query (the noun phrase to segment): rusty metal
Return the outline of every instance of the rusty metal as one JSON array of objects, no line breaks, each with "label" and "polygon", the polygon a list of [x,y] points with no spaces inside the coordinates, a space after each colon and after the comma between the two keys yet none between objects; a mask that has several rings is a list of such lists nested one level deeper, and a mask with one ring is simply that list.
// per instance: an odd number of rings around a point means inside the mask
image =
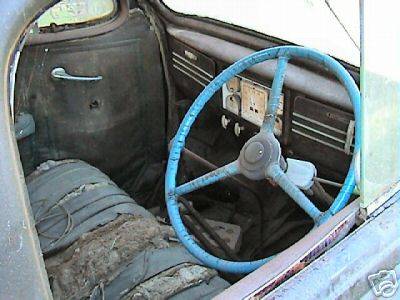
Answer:
[{"label": "rusty metal", "polygon": [[180,196],[180,201],[191,215],[199,224],[204,230],[218,245],[225,253],[230,259],[233,259],[237,261],[239,260],[239,258],[236,254],[229,246],[214,230],[203,218],[192,206],[187,200],[181,197]]},{"label": "rusty metal", "polygon": [[204,232],[198,229],[195,225],[192,219],[187,215],[182,215],[182,219],[184,223],[189,229],[200,243],[213,255],[217,256],[222,257],[224,256],[224,252],[219,248],[214,246],[204,234]]},{"label": "rusty metal", "polygon": [[260,299],[289,278],[304,268],[325,251],[334,245],[346,235],[355,224],[357,213],[359,209],[359,201],[357,200],[350,204],[337,214],[325,223],[316,228],[308,234],[301,240],[278,255],[269,262],[247,276],[214,298],[215,300],[232,299]]},{"label": "rusty metal", "polygon": [[263,297],[272,290],[279,285],[303,269],[325,251],[335,243],[339,237],[344,237],[343,231],[346,227],[348,230],[348,222],[343,222],[345,223],[340,224],[338,228],[334,229],[333,232],[329,233],[323,240],[307,253],[306,253],[304,257],[300,259],[294,264],[293,264],[284,272],[269,282],[263,287],[249,297],[258,299]]},{"label": "rusty metal", "polygon": [[329,206],[333,203],[334,199],[331,195],[329,195],[318,181],[314,180],[314,183],[311,189],[314,195],[326,205]]},{"label": "rusty metal", "polygon": [[[372,288],[372,283],[367,278],[383,270],[394,271],[399,275],[400,268],[400,223],[398,219],[400,213],[399,192],[390,200],[392,204],[375,216],[371,216],[369,220],[361,225],[345,239],[295,276],[264,296],[263,299],[297,299],[300,294],[302,300],[321,299],[385,299],[375,294],[376,290]],[[399,291],[397,291],[391,299],[399,299]],[[381,280],[376,287],[380,290]]]},{"label": "rusty metal", "polygon": [[[260,219],[260,242],[263,238],[264,234],[263,224],[264,218],[264,212],[263,201],[260,197],[256,192],[259,187],[252,182],[246,182],[235,176],[232,177],[226,178],[225,182],[228,184],[231,183],[231,184],[236,183],[238,184],[250,192],[255,198],[259,207]],[[211,171],[218,169],[218,167],[202,157],[188,149],[184,147],[182,150],[182,155],[186,155],[189,158],[197,162],[207,168]]]},{"label": "rusty metal", "polygon": [[38,45],[52,42],[58,42],[78,39],[82,38],[86,38],[96,36],[110,32],[120,27],[126,21],[129,16],[129,5],[128,0],[120,0],[119,3],[119,8],[116,15],[109,20],[96,24],[89,27],[74,28],[74,30],[68,30],[57,32],[53,32],[30,35],[27,40],[26,45]]}]

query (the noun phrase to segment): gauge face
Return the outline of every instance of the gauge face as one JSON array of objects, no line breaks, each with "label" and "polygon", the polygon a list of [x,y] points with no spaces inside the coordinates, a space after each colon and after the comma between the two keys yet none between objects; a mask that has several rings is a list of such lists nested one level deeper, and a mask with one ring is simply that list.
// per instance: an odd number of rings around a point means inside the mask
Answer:
[{"label": "gauge face", "polygon": [[240,78],[236,77],[234,77],[227,82],[227,87],[228,91],[232,93],[236,93],[240,91]]},{"label": "gauge face", "polygon": [[[223,99],[223,108],[258,126],[262,125],[267,110],[267,106],[270,89],[262,85],[245,78],[239,77],[234,77],[225,84],[224,83],[222,91]],[[274,133],[278,136],[282,135],[283,125],[284,101],[284,97],[282,93],[279,102],[275,124]]]},{"label": "gauge face", "polygon": [[254,84],[248,81],[242,80],[241,88],[242,94],[242,103],[241,107],[242,117],[247,120],[261,127],[266,112],[268,95],[268,90],[265,88]]}]

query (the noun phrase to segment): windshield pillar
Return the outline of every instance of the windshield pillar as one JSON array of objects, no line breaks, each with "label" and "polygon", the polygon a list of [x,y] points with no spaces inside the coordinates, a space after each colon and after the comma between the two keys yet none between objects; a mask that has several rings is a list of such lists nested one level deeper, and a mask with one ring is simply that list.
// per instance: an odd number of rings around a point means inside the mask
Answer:
[{"label": "windshield pillar", "polygon": [[361,209],[364,215],[368,216],[390,198],[395,193],[399,190],[400,168],[400,84],[400,36],[398,30],[400,26],[400,19],[397,15],[397,1],[385,1],[385,5],[379,1],[368,1],[360,0],[361,25],[361,70],[362,121],[361,170]]}]

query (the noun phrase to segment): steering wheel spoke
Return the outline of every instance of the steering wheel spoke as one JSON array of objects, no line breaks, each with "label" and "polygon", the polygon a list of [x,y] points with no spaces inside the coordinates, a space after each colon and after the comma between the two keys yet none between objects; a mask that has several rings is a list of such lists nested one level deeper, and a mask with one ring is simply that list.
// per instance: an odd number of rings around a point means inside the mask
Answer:
[{"label": "steering wheel spoke", "polygon": [[319,223],[319,219],[321,218],[323,214],[304,194],[288,177],[283,171],[278,164],[272,164],[267,170],[267,175],[281,187],[300,207],[315,221],[313,222]]},{"label": "steering wheel spoke", "polygon": [[285,73],[289,58],[285,56],[279,56],[277,63],[277,69],[276,69],[272,85],[272,88],[269,96],[267,109],[267,113],[264,118],[264,121],[260,130],[273,133],[277,112],[282,91]]},{"label": "steering wheel spoke", "polygon": [[225,179],[232,176],[240,174],[239,163],[236,161],[228,164],[213,171],[199,177],[182,185],[178,186],[175,190],[175,194],[179,196],[186,194],[217,182]]}]

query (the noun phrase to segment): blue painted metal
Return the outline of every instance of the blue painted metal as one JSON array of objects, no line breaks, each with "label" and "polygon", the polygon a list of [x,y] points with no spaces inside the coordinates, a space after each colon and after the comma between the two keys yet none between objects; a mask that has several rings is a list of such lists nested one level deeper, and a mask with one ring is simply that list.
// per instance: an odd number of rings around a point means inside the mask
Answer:
[{"label": "blue painted metal", "polygon": [[323,214],[304,194],[297,186],[293,184],[278,164],[273,164],[268,168],[267,173],[294,201],[313,219],[315,223],[319,224],[319,220]]},{"label": "blue painted metal", "polygon": [[175,194],[179,196],[189,193],[203,187],[207,186],[224,179],[238,174],[240,173],[238,162],[236,161],[233,162],[204,175],[184,184],[180,186],[175,189]]},{"label": "blue painted metal", "polygon": [[[252,54],[238,61],[219,74],[199,95],[188,111],[183,120],[172,143],[167,168],[165,183],[166,203],[171,223],[175,230],[177,236],[187,249],[191,253],[209,267],[217,269],[221,271],[233,273],[247,273],[254,270],[271,259],[269,258],[248,262],[234,262],[221,259],[209,254],[200,247],[193,239],[185,227],[179,214],[179,209],[177,201],[176,184],[176,176],[182,149],[185,145],[185,140],[193,123],[204,106],[211,98],[222,86],[226,82],[246,69],[262,61],[284,57],[288,59],[295,57],[303,58],[312,60],[322,65],[332,72],[344,86],[348,94],[353,105],[356,126],[355,135],[355,152],[359,152],[360,144],[360,93],[353,79],[341,64],[332,58],[315,50],[296,46],[282,46],[259,51]],[[355,187],[354,162],[352,162],[343,186],[330,209],[322,217],[318,224],[324,221],[344,207],[347,203]],[[284,59],[281,59],[281,71],[284,71]],[[276,84],[275,89],[279,87],[282,76],[278,80]],[[271,94],[275,95],[278,92],[273,88]]]},{"label": "blue painted metal", "polygon": [[267,111],[267,115],[265,116],[264,121],[261,127],[261,130],[273,133],[277,111],[282,90],[285,74],[286,69],[289,58],[285,56],[280,56],[278,59],[276,72],[275,73],[271,92],[269,96]]}]

